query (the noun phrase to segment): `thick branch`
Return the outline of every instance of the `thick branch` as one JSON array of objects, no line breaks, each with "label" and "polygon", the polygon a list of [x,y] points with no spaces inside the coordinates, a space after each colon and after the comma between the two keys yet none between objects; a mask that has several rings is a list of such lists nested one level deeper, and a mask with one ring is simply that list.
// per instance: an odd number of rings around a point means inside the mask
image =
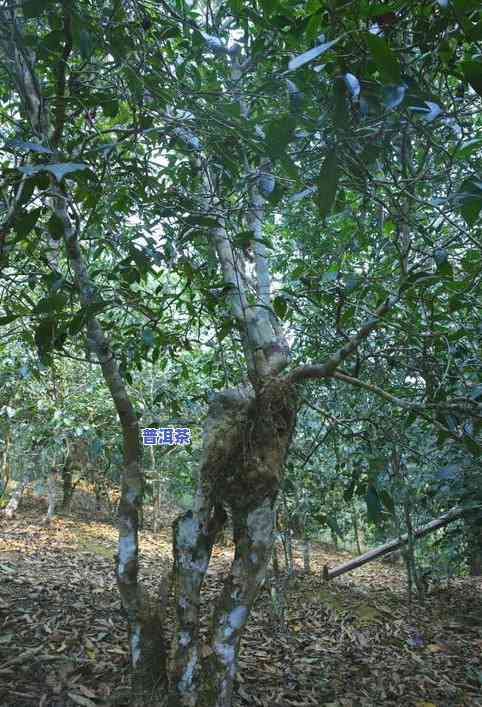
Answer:
[{"label": "thick branch", "polygon": [[56,146],[60,143],[64,127],[66,114],[66,102],[65,98],[66,80],[66,73],[67,63],[73,47],[73,43],[70,10],[68,1],[63,3],[64,18],[63,25],[65,40],[63,55],[58,64],[56,105],[55,116],[55,128],[51,143]]},{"label": "thick branch", "polygon": [[395,298],[388,298],[384,303],[377,308],[373,317],[364,324],[358,333],[349,338],[348,342],[323,364],[304,365],[295,369],[288,375],[288,379],[293,383],[297,383],[304,380],[324,378],[333,376],[338,366],[356,350],[361,342],[375,329],[382,324],[380,319],[386,312],[390,310],[396,300]]},{"label": "thick branch", "polygon": [[397,406],[415,412],[421,417],[425,419],[442,431],[448,434],[456,440],[460,440],[460,436],[452,431],[437,420],[431,417],[421,405],[407,401],[392,395],[377,386],[363,381],[338,371],[333,374],[334,378],[351,384],[369,391]]},{"label": "thick branch", "polygon": [[[399,538],[369,551],[358,557],[343,564],[332,570],[325,566],[323,572],[324,579],[328,580],[346,573],[363,565],[373,560],[390,553],[398,549],[407,543],[409,535],[405,534]],[[414,537],[421,537],[438,529],[461,517],[467,510],[455,507],[443,515],[427,524],[413,531]]]}]

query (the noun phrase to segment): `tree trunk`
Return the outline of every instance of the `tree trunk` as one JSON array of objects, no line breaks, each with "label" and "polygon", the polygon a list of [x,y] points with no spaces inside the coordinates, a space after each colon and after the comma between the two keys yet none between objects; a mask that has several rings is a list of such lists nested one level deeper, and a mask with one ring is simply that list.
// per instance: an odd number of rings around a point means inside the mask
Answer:
[{"label": "tree trunk", "polygon": [[[358,557],[343,564],[332,570],[325,566],[323,572],[324,579],[328,580],[346,573],[361,566],[366,563],[392,552],[398,549],[407,543],[408,539],[407,535],[403,535],[399,539],[391,541],[379,547],[369,551]],[[462,517],[467,512],[463,509],[456,507],[445,514],[425,525],[413,531],[414,537],[421,537]]]},{"label": "tree trunk", "polygon": [[48,526],[55,515],[56,497],[57,468],[52,468],[49,473],[47,481],[48,501],[48,506],[47,513],[45,518],[45,522]]},{"label": "tree trunk", "polygon": [[479,512],[479,519],[469,519],[467,523],[468,558],[469,571],[471,576],[478,577],[482,576],[482,519]]},{"label": "tree trunk", "polygon": [[4,513],[7,519],[12,519],[15,515],[17,510],[23,493],[25,489],[32,480],[32,475],[30,470],[26,470],[18,483],[4,510]]},{"label": "tree trunk", "polygon": [[153,446],[149,446],[150,465],[151,467],[150,472],[152,476],[153,492],[153,532],[158,533],[160,529],[161,494],[161,483],[160,476],[161,472],[156,469],[154,449]]},{"label": "tree trunk", "polygon": [[311,549],[310,542],[309,538],[305,534],[303,538],[302,545],[303,562],[304,574],[311,574]]},{"label": "tree trunk", "polygon": [[62,468],[62,499],[61,508],[64,513],[70,513],[74,489],[73,482],[73,473],[72,469],[73,465],[70,455],[68,455]]},{"label": "tree trunk", "polygon": [[353,525],[354,535],[355,542],[356,542],[357,551],[361,556],[361,548],[359,534],[359,530],[357,512],[354,502],[352,500],[351,509],[352,521]]},{"label": "tree trunk", "polygon": [[[295,420],[295,403],[291,388],[278,381],[264,386],[256,395],[248,388],[224,391],[217,396],[211,405],[204,433],[204,444],[198,488],[193,508],[176,521],[174,528],[174,542],[177,620],[169,707],[230,707],[241,637],[255,599],[264,583],[272,548],[274,523],[274,506],[286,453],[290,442]],[[230,573],[217,600],[212,621],[208,645],[201,646],[199,638],[199,617],[200,593],[214,543],[227,518],[221,503],[230,509],[233,520],[233,534],[235,554]]]},{"label": "tree trunk", "polygon": [[5,495],[10,479],[10,465],[9,452],[11,440],[11,436],[10,431],[7,431],[5,438],[5,444],[4,449],[2,454],[1,469],[1,477],[3,482],[2,491],[2,495]]}]

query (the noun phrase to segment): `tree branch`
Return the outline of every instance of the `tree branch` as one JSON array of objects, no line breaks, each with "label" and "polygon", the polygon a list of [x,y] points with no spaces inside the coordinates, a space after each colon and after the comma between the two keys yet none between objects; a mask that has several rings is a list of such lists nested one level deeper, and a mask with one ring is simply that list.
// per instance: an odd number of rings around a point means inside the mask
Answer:
[{"label": "tree branch", "polygon": [[449,434],[453,438],[460,442],[461,437],[446,427],[437,420],[432,418],[425,410],[423,406],[404,400],[393,395],[374,385],[348,375],[342,372],[336,371],[333,375],[334,378],[351,384],[369,391],[397,406],[414,412],[428,421],[445,433]]},{"label": "tree branch", "polygon": [[304,365],[293,370],[287,377],[290,382],[297,383],[306,380],[332,377],[340,364],[354,352],[356,351],[360,343],[375,329],[381,325],[380,318],[393,307],[398,298],[394,298],[390,297],[381,305],[377,308],[373,317],[364,324],[358,333],[349,338],[348,342],[323,364]]}]

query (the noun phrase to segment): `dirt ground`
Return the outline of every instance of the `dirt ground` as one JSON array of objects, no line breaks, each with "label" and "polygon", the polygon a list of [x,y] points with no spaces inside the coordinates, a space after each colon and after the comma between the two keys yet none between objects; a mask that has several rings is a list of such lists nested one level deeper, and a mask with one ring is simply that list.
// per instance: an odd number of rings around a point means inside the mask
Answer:
[{"label": "dirt ground", "polygon": [[[348,559],[348,554],[313,547],[312,575],[297,574],[288,583],[284,618],[276,608],[268,589],[259,596],[243,640],[234,706],[257,705],[269,707],[307,706],[348,707],[388,705],[427,707],[482,706],[482,580],[463,577],[433,588],[424,604],[415,603],[410,613],[402,570],[375,561],[328,583],[322,581],[323,565],[334,566]],[[44,508],[42,500],[28,496],[14,521],[0,520],[0,706],[5,707],[59,707],[107,705],[127,705],[128,665],[126,630],[115,585],[114,566],[117,538],[116,525],[85,510],[55,519],[49,528],[43,525]],[[154,593],[164,570],[169,567],[171,553],[170,530],[168,522],[157,536],[147,530],[141,532],[141,580]],[[215,548],[203,598],[205,631],[211,606],[232,558],[232,547]],[[295,550],[296,565],[301,569],[301,555]]]}]

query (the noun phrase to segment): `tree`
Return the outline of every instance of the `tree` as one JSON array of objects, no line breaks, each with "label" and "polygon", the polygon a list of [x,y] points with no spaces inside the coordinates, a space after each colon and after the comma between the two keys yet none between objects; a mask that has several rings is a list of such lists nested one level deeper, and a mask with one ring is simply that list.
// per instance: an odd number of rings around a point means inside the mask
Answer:
[{"label": "tree", "polygon": [[[33,309],[40,317],[35,337],[44,358],[85,327],[89,349],[96,356],[119,417],[124,443],[117,580],[128,622],[135,694],[140,703],[161,703],[168,686],[170,706],[230,705],[241,637],[265,575],[271,552],[276,498],[295,427],[301,387],[322,380],[327,405],[339,384],[363,389],[433,425],[450,438],[478,444],[458,419],[452,428],[436,414],[459,400],[424,403],[418,376],[408,394],[384,390],[381,363],[403,340],[390,332],[407,329],[418,341],[432,335],[434,321],[420,314],[429,283],[442,283],[430,310],[442,309],[456,293],[445,251],[451,245],[465,254],[474,238],[453,213],[454,203],[469,226],[474,225],[482,199],[472,168],[456,167],[457,193],[451,187],[442,209],[427,192],[424,174],[432,178],[450,161],[430,132],[444,110],[413,66],[424,61],[432,6],[400,11],[390,24],[357,7],[342,13],[334,3],[310,3],[301,11],[281,3],[204,5],[182,3],[182,12],[165,2],[160,10],[140,2],[90,4],[59,2],[60,14],[34,3],[1,2],[3,66],[11,79],[5,97],[20,134],[9,141],[13,163],[7,177],[2,244],[29,243],[34,234],[44,235],[42,270],[61,275],[60,297],[52,292]],[[160,360],[186,339],[175,325],[169,328],[161,306],[141,301],[153,293],[153,281],[164,295],[173,283],[186,285],[174,298],[178,319],[204,325],[201,347],[214,331],[225,362],[226,388],[214,395],[207,418],[194,506],[174,523],[174,572],[177,620],[172,665],[168,676],[161,616],[138,584],[138,519],[143,492],[138,414],[128,389],[130,374],[124,336],[136,338],[130,362],[142,365],[151,348]],[[215,607],[207,651],[201,651],[199,632],[200,593],[214,542],[226,519],[226,507],[232,514],[235,552],[232,568]],[[477,58],[472,56],[455,71],[443,60],[428,68],[446,103],[455,106],[452,89],[459,76],[478,91]],[[454,37],[453,62],[464,48],[475,10],[462,7],[466,25],[440,6],[436,13],[437,31],[430,34],[437,49],[445,32]],[[139,219],[139,230],[160,226],[156,241],[130,242],[134,229],[124,222],[114,241],[111,230],[127,217]],[[109,276],[119,285],[119,297],[109,302]],[[73,293],[82,307],[66,318]],[[405,384],[403,372],[389,380],[395,389]],[[26,312],[7,310],[5,325]],[[463,414],[471,415],[474,405],[464,400]],[[353,369],[340,368],[354,356]],[[433,216],[443,219],[440,235]],[[17,293],[23,283],[12,274]],[[450,127],[438,126],[444,140]],[[301,331],[290,351],[294,330]],[[140,325],[137,312],[150,324]]]}]

